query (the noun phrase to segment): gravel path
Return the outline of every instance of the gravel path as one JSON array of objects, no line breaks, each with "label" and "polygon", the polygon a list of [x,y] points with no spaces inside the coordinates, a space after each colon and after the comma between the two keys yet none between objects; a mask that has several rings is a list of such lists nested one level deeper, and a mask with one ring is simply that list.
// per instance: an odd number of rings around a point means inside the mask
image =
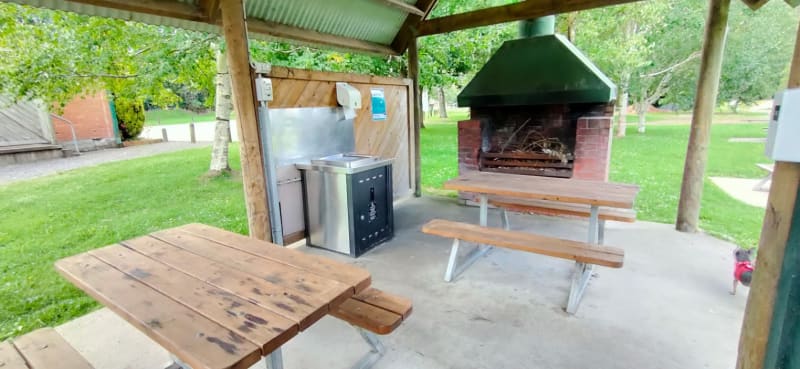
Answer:
[{"label": "gravel path", "polygon": [[61,172],[84,167],[94,166],[104,163],[126,160],[200,147],[209,146],[211,142],[193,144],[186,142],[169,142],[136,146],[124,148],[85,152],[80,156],[9,165],[0,167],[0,185],[22,180],[30,179],[55,174]]}]

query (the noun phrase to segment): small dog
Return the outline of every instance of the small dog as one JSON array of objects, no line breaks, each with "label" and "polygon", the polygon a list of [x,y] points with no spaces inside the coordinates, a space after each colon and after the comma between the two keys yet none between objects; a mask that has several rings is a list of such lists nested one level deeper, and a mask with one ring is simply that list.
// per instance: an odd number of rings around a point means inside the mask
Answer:
[{"label": "small dog", "polygon": [[734,252],[735,263],[734,266],[734,273],[733,288],[731,292],[732,296],[736,294],[738,282],[749,287],[752,280],[752,275],[755,268],[752,258],[753,250],[749,249],[737,248]]}]

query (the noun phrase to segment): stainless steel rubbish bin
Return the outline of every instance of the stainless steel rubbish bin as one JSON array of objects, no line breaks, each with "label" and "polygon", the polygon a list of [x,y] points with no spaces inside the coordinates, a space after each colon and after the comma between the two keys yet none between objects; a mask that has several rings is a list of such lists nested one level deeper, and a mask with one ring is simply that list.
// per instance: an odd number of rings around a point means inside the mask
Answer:
[{"label": "stainless steel rubbish bin", "polygon": [[351,154],[337,154],[310,161],[308,164],[296,164],[303,174],[304,192],[304,203],[306,226],[307,245],[323,248],[357,257],[379,244],[393,238],[393,221],[392,160],[370,156]]}]

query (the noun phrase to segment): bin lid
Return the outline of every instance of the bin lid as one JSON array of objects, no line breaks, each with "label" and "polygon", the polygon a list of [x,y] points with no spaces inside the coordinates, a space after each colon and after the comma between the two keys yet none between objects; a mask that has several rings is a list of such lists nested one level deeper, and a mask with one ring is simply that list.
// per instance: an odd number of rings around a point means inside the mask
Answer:
[{"label": "bin lid", "polygon": [[316,159],[311,160],[311,165],[318,165],[339,167],[346,168],[357,168],[373,164],[381,159],[379,157],[357,154],[336,154]]}]

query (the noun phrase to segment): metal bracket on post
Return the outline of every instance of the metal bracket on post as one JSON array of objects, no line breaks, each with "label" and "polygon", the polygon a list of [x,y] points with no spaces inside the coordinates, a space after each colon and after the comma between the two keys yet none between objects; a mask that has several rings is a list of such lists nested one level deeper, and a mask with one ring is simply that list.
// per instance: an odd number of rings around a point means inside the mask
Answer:
[{"label": "metal bracket on post", "polygon": [[353,367],[353,369],[368,369],[373,367],[377,362],[381,358],[385,355],[386,349],[378,337],[378,336],[373,333],[356,326],[354,326],[361,336],[370,346],[370,351],[357,362]]}]

